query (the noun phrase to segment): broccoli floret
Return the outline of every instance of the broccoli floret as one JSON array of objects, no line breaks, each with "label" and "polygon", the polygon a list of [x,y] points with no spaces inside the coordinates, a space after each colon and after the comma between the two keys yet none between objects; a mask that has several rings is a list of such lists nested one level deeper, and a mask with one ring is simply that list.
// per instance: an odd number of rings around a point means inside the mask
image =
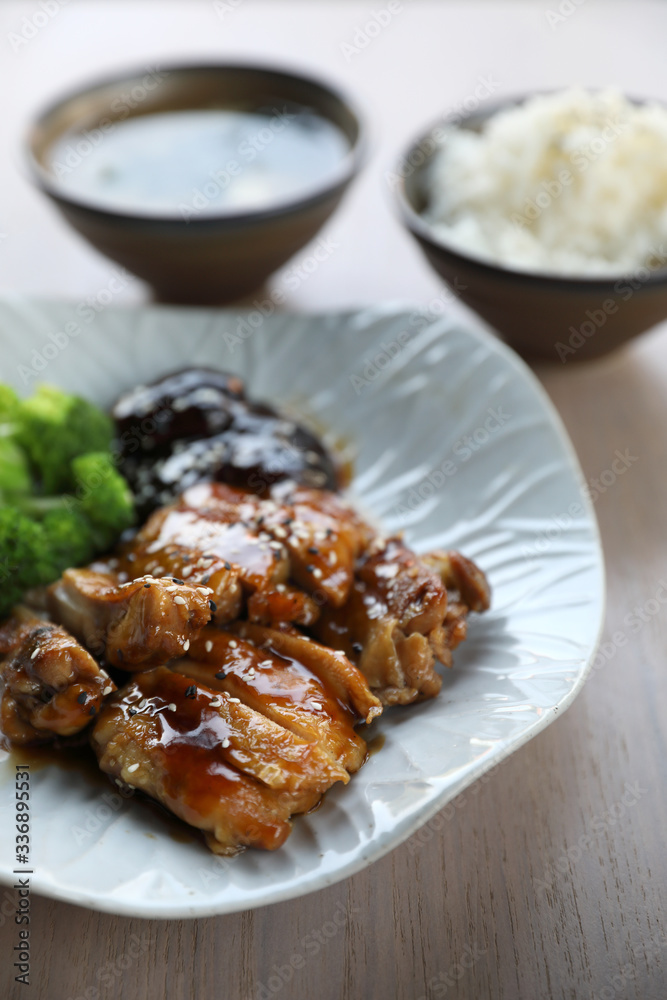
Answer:
[{"label": "broccoli floret", "polygon": [[3,429],[4,425],[0,424],[0,503],[8,503],[15,497],[29,494],[32,489],[32,482],[28,462],[24,453],[16,444],[9,435],[3,436]]},{"label": "broccoli floret", "polygon": [[87,563],[98,553],[108,549],[134,520],[133,496],[124,478],[117,472],[110,449],[113,429],[112,420],[89,402],[45,385],[28,401],[20,401],[9,387],[0,385],[0,618],[10,611],[26,590],[54,582],[66,568]]},{"label": "broccoli floret", "polygon": [[93,557],[95,549],[91,527],[82,515],[62,508],[51,511],[40,521],[34,520],[15,507],[2,507],[0,511],[0,617],[6,615],[28,589],[54,582],[66,568],[87,562]]},{"label": "broccoli floret", "polygon": [[2,507],[0,511],[0,616],[6,615],[21,598],[24,591],[43,582],[44,573],[49,571],[44,559],[44,539],[42,526],[11,507]]},{"label": "broccoli floret", "polygon": [[85,516],[77,510],[69,510],[61,504],[46,512],[39,521],[15,507],[0,507],[0,618],[9,612],[26,590],[55,581],[65,569],[87,563],[94,557],[99,545],[96,531]]},{"label": "broccoli floret", "polygon": [[110,546],[124,530],[134,522],[134,500],[128,484],[115,467],[112,456],[106,452],[94,452],[75,458],[72,463],[72,469],[76,486],[76,500],[81,511],[92,524],[97,534],[98,548],[104,549]]},{"label": "broccoli floret", "polygon": [[52,386],[40,386],[32,397],[20,403],[18,409],[17,441],[25,450],[36,473],[41,481],[42,493],[55,494],[66,491],[74,486],[71,473],[71,462],[77,456],[88,452],[109,450],[113,434],[113,425],[110,417],[94,405],[79,397],[67,394]]},{"label": "broccoli floret", "polygon": [[19,406],[19,399],[15,392],[7,385],[0,384],[0,424],[11,423],[15,421]]},{"label": "broccoli floret", "polygon": [[48,553],[48,564],[46,568],[49,578],[42,581],[44,583],[52,582],[67,568],[80,566],[91,561],[96,553],[96,541],[94,529],[85,516],[77,510],[68,510],[64,505],[47,513],[41,523],[45,548]]}]

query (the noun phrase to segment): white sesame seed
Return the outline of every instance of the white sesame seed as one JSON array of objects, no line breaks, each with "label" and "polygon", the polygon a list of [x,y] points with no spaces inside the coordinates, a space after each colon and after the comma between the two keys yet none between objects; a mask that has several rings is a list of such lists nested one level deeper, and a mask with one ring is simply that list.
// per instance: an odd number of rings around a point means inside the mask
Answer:
[{"label": "white sesame seed", "polygon": [[41,651],[40,647],[39,646],[35,648],[35,649],[31,655],[31,660],[33,660],[38,656]]},{"label": "white sesame seed", "polygon": [[212,707],[220,707],[223,703],[219,700],[215,699],[209,703],[211,708]]},{"label": "white sesame seed", "polygon": [[278,541],[271,541],[269,544],[270,548],[274,549],[276,551],[282,551],[283,547],[282,543]]},{"label": "white sesame seed", "polygon": [[164,588],[164,589],[166,593],[170,593],[174,592],[178,590],[178,587],[175,585],[174,585]]},{"label": "white sesame seed", "polygon": [[270,658],[265,660],[261,661],[259,665],[265,667],[271,667],[273,666],[273,662]]},{"label": "white sesame seed", "polygon": [[183,651],[187,652],[189,650],[190,646],[190,641],[188,638],[183,644]]},{"label": "white sesame seed", "polygon": [[255,668],[253,667],[251,667],[248,672],[248,676],[253,677],[255,676]]},{"label": "white sesame seed", "polygon": [[212,640],[207,640],[205,644],[205,648],[207,652],[211,652],[213,648],[213,644]]},{"label": "white sesame seed", "polygon": [[142,710],[146,707],[148,703],[146,698],[142,698],[137,707],[141,710]]},{"label": "white sesame seed", "polygon": [[273,529],[275,537],[279,539],[284,539],[287,537],[287,533],[284,528],[279,526]]},{"label": "white sesame seed", "polygon": [[185,605],[186,603],[185,599],[181,596],[176,596],[174,599],[174,603],[180,605]]},{"label": "white sesame seed", "polygon": [[167,706],[170,711],[176,711],[177,707],[175,703],[171,703]]},{"label": "white sesame seed", "polygon": [[335,565],[337,562],[337,554],[334,549],[330,551],[328,560],[331,565]]},{"label": "white sesame seed", "polygon": [[230,745],[230,741],[228,738],[224,738],[222,742],[222,747],[227,749]]},{"label": "white sesame seed", "polygon": [[311,706],[316,710],[321,710],[322,708],[322,704],[318,702],[314,701],[311,701]]},{"label": "white sesame seed", "polygon": [[127,768],[128,773],[132,773],[136,771],[139,767],[139,763],[134,763]]},{"label": "white sesame seed", "polygon": [[236,640],[230,640],[228,645],[229,645],[230,648],[236,648],[238,644]]},{"label": "white sesame seed", "polygon": [[322,570],[318,568],[315,568],[312,572],[313,577],[317,579],[323,578],[322,577]]},{"label": "white sesame seed", "polygon": [[181,574],[182,578],[185,579],[191,575],[193,571],[193,567],[189,565],[187,566],[186,566],[182,569]]},{"label": "white sesame seed", "polygon": [[287,590],[286,585],[282,583],[280,583],[276,585],[276,591],[283,593]]},{"label": "white sesame seed", "polygon": [[228,700],[233,703],[240,703],[240,699],[238,698],[230,697]]},{"label": "white sesame seed", "polygon": [[113,686],[111,685],[107,685],[103,690],[103,696],[107,696],[109,694],[113,691]]}]

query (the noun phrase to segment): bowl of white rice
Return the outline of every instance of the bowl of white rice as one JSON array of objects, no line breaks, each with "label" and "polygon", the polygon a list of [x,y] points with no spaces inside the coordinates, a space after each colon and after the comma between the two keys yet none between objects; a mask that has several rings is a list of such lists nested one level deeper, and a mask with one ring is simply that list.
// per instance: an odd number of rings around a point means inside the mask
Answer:
[{"label": "bowl of white rice", "polygon": [[518,98],[476,111],[461,121],[439,121],[410,146],[393,175],[403,220],[433,266],[460,299],[524,354],[564,362],[601,356],[667,318],[667,107],[658,102],[630,99],[614,90],[592,91],[576,88]]}]

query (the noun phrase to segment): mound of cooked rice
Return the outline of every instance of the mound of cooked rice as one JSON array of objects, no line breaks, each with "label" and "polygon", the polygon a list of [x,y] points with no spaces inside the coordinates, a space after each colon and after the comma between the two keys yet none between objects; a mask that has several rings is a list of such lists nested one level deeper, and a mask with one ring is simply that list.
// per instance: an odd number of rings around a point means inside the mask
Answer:
[{"label": "mound of cooked rice", "polygon": [[429,203],[424,215],[442,241],[465,253],[514,269],[572,275],[619,275],[629,273],[657,258],[667,260],[667,201],[667,110],[653,102],[637,106],[615,91],[592,93],[576,89],[535,98],[491,116],[480,132],[453,127],[427,167],[425,178]]}]

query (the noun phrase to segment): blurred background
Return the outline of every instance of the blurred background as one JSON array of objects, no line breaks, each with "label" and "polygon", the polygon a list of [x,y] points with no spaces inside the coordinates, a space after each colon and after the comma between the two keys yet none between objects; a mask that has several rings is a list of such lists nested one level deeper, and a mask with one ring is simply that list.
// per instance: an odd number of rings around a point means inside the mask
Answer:
[{"label": "blurred background", "polygon": [[[285,310],[329,310],[383,300],[397,300],[440,309],[455,298],[432,272],[397,219],[388,176],[408,141],[443,112],[455,112],[488,92],[490,101],[536,89],[561,87],[574,83],[595,86],[613,85],[630,94],[667,98],[667,64],[663,55],[667,31],[667,5],[660,2],[611,3],[600,0],[487,0],[378,0],[376,4],[334,0],[13,0],[0,3],[0,86],[4,101],[0,132],[0,291],[83,300],[106,289],[113,266],[74,233],[28,179],[21,144],[29,120],[53,99],[102,75],[146,67],[147,72],[172,60],[241,58],[312,72],[344,87],[365,108],[370,128],[370,158],[339,209],[320,236],[334,248],[312,273],[295,278],[294,260],[270,280],[286,294]],[[133,278],[113,295],[118,305],[149,300],[149,288]]]}]

